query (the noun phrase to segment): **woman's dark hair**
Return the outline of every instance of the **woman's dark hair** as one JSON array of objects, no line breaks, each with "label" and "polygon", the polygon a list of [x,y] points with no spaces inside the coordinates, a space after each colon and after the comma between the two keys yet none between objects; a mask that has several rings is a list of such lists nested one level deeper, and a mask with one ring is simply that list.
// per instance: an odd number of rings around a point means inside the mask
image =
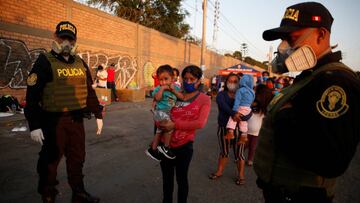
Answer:
[{"label": "woman's dark hair", "polygon": [[178,69],[177,68],[173,68],[173,70],[176,74],[178,77],[180,74],[180,73]]},{"label": "woman's dark hair", "polygon": [[158,77],[161,73],[165,72],[169,73],[169,75],[173,77],[174,75],[173,69],[170,65],[166,64],[166,65],[159,66],[159,67],[156,72],[156,73]]},{"label": "woman's dark hair", "polygon": [[103,70],[104,69],[102,65],[99,65],[98,68],[98,70]]},{"label": "woman's dark hair", "polygon": [[266,73],[267,76],[270,76],[270,73],[267,71],[263,71],[262,74],[263,77]]},{"label": "woman's dark hair", "polygon": [[224,83],[224,91],[228,91],[228,88],[226,84],[227,84],[229,78],[235,76],[233,77],[237,77],[238,81],[240,81],[240,79],[239,75],[232,72],[228,75],[227,76]]},{"label": "woman's dark hair", "polygon": [[273,97],[273,95],[272,90],[265,85],[263,84],[258,84],[260,85],[256,86],[255,93],[255,99],[253,105],[255,105],[255,106],[260,113],[266,113],[268,104],[269,104]]},{"label": "woman's dark hair", "polygon": [[202,70],[197,66],[193,65],[188,65],[190,66],[185,67],[181,74],[181,77],[184,78],[185,74],[188,73],[189,73],[198,79],[202,79],[201,78],[203,74]]}]

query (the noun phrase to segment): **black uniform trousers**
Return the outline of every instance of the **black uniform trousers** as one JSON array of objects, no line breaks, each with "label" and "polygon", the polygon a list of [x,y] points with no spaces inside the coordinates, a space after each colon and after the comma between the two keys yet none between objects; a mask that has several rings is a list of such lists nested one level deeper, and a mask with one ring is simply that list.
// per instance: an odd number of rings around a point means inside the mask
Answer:
[{"label": "black uniform trousers", "polygon": [[73,191],[83,191],[84,189],[82,168],[85,160],[85,134],[83,122],[83,113],[70,114],[70,113],[58,115],[49,113],[44,117],[42,129],[45,139],[41,150],[39,154],[40,156],[38,162],[37,169],[39,176],[38,192],[41,194],[50,193],[56,191],[55,187],[58,183],[56,178],[57,174],[57,167],[63,156],[66,156],[66,166],[68,177],[68,182]]},{"label": "black uniform trousers", "polygon": [[178,186],[178,193],[177,195],[178,199],[177,203],[186,203],[189,189],[188,182],[188,172],[193,153],[193,141],[186,144],[177,148],[171,148],[172,152],[177,156],[174,160],[164,158],[160,163],[162,172],[163,180],[163,203],[173,203],[174,178],[175,172],[176,170],[176,178]]}]

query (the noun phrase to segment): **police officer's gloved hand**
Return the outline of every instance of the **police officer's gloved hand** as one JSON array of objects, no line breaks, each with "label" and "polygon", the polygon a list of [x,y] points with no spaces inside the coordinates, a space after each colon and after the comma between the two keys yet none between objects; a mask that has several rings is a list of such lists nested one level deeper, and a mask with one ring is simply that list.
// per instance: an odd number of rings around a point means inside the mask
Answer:
[{"label": "police officer's gloved hand", "polygon": [[41,129],[38,129],[34,130],[30,132],[30,136],[32,140],[41,144],[42,146],[43,144],[43,142],[44,138],[43,133]]},{"label": "police officer's gloved hand", "polygon": [[96,134],[99,135],[100,135],[103,127],[103,119],[96,119],[97,126],[97,130]]}]

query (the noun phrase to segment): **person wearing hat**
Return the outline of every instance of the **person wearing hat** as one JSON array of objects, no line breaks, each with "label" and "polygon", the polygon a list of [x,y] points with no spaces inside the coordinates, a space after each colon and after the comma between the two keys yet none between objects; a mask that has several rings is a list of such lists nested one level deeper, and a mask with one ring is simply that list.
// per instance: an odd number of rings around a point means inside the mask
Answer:
[{"label": "person wearing hat", "polygon": [[263,191],[265,202],[332,202],[334,195],[334,189],[337,177],[341,176],[347,169],[353,157],[360,138],[360,83],[355,73],[341,62],[341,51],[333,52],[330,43],[330,37],[333,18],[329,11],[322,4],[314,2],[306,2],[293,5],[287,8],[281,22],[280,27],[264,31],[263,38],[268,41],[280,39],[281,43],[278,48],[277,55],[272,63],[272,72],[280,74],[293,71],[301,71],[300,75],[295,79],[292,85],[282,90],[270,103],[260,131],[258,143],[254,161],[254,169],[258,177],[257,184]]},{"label": "person wearing hat", "polygon": [[58,193],[55,186],[59,183],[56,178],[58,165],[63,155],[66,157],[66,163],[68,178],[68,182],[73,191],[72,202],[99,202],[99,198],[94,197],[85,191],[82,171],[85,158],[85,134],[83,121],[84,113],[90,111],[95,114],[97,126],[97,135],[101,133],[103,123],[98,101],[92,86],[93,81],[88,66],[80,57],[75,54],[76,49],[77,31],[75,25],[67,21],[61,21],[56,27],[50,53],[40,54],[33,66],[27,79],[27,86],[25,115],[29,125],[31,138],[42,145],[37,166],[37,171],[39,175],[38,191],[42,196],[42,201],[48,203],[55,202],[55,198]]}]

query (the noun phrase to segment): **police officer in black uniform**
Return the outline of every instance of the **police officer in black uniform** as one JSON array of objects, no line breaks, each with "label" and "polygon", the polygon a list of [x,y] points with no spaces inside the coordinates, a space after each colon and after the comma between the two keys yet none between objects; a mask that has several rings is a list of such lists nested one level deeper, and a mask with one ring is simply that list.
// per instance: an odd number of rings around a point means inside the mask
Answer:
[{"label": "police officer in black uniform", "polygon": [[97,134],[101,133],[103,124],[98,101],[95,93],[92,87],[92,81],[90,71],[87,65],[79,56],[75,55],[77,34],[77,29],[71,22],[65,21],[61,21],[56,27],[51,51],[45,54],[40,55],[34,65],[27,79],[27,87],[25,115],[28,121],[32,139],[42,145],[38,162],[37,169],[39,176],[38,191],[42,196],[43,202],[55,202],[55,197],[58,192],[55,187],[58,183],[56,178],[58,165],[63,155],[66,157],[66,164],[69,184],[73,190],[72,202],[99,202],[99,198],[93,196],[86,192],[84,187],[82,170],[85,159],[85,134],[83,120],[84,113],[89,111],[95,114],[98,129]]},{"label": "police officer in black uniform", "polygon": [[263,33],[263,38],[268,41],[281,39],[277,54],[272,64],[273,71],[279,74],[290,71],[302,71],[291,86],[282,90],[271,102],[268,107],[268,112],[263,122],[259,136],[259,140],[254,162],[254,169],[258,177],[257,184],[263,191],[265,202],[331,202],[333,198],[336,179],[345,172],[356,150],[360,135],[360,82],[355,73],[341,62],[341,51],[333,52],[330,43],[330,35],[333,18],[329,11],[322,4],[314,2],[307,2],[294,5],[287,8],[281,22],[280,27],[268,30]]}]

